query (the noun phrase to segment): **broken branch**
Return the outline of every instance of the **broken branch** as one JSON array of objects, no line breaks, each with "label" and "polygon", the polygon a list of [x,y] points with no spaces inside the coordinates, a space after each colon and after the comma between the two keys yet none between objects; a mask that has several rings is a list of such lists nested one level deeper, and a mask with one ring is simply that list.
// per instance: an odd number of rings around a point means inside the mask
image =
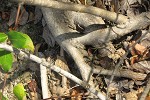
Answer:
[{"label": "broken branch", "polygon": [[53,8],[62,10],[77,11],[75,12],[87,13],[95,15],[111,21],[117,23],[123,23],[127,22],[128,18],[128,17],[121,14],[116,14],[118,13],[108,11],[100,8],[84,5],[79,4],[75,4],[66,2],[62,2],[50,0],[45,1],[47,0],[13,0],[11,1],[20,2],[24,2],[26,4],[40,6]]}]

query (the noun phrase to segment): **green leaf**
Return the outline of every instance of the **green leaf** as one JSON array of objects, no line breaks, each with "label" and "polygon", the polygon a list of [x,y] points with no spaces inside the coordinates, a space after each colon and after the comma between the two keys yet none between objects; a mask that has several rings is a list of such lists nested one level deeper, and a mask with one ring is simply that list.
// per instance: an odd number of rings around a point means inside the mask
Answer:
[{"label": "green leaf", "polygon": [[3,49],[0,49],[0,64],[2,68],[5,72],[7,72],[11,69],[13,61],[13,54],[10,52]]},{"label": "green leaf", "polygon": [[25,49],[25,48],[32,51],[33,53],[34,51],[34,46],[32,41],[30,37],[26,34],[19,32],[13,31],[9,31],[11,32],[7,32],[9,33],[7,34],[9,39],[14,47],[17,48]]},{"label": "green leaf", "polygon": [[9,100],[3,95],[2,94],[0,91],[0,99],[2,95],[2,100]]},{"label": "green leaf", "polygon": [[22,83],[17,84],[13,89],[13,92],[18,99],[18,100],[22,100],[26,98],[26,93],[24,87]]},{"label": "green leaf", "polygon": [[3,42],[7,40],[8,38],[8,36],[4,33],[0,33],[0,42]]}]

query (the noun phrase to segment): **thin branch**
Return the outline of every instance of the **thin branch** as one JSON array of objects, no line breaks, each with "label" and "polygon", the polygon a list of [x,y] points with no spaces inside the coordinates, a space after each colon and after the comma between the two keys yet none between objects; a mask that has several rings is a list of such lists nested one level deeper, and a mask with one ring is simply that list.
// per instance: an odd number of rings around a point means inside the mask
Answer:
[{"label": "thin branch", "polygon": [[148,81],[145,88],[144,89],[143,93],[142,94],[139,99],[140,100],[146,100],[146,95],[147,97],[149,90],[150,92],[150,78],[149,76]]},{"label": "thin branch", "polygon": [[15,24],[15,28],[17,28],[19,22],[18,18],[19,20],[20,11],[22,10],[20,10],[22,5],[23,4],[19,3],[17,12],[16,17]]},{"label": "thin branch", "polygon": [[0,44],[0,48],[4,49],[8,51],[13,52],[20,55],[22,57],[24,57],[31,60],[36,62],[44,66],[50,67],[50,69],[65,76],[75,82],[83,87],[89,91],[94,94],[102,100],[106,100],[106,97],[101,93],[93,88],[92,87],[89,83],[88,85],[87,82],[81,80],[75,76],[68,72],[62,69],[61,68],[54,65],[53,66],[49,63],[44,60],[43,60],[40,58],[32,54],[29,54],[17,49],[14,49],[10,46],[6,44]]},{"label": "thin branch", "polygon": [[25,4],[32,5],[47,7],[54,8],[62,10],[66,10],[79,12],[92,14],[103,18],[109,20],[113,22],[120,23],[124,23],[128,21],[128,17],[124,16],[125,15],[118,14],[114,12],[112,12],[99,8],[85,5],[77,4],[70,3],[66,2],[62,2],[50,0],[12,0],[10,1],[20,2],[24,2]]},{"label": "thin branch", "polygon": [[[40,63],[40,68],[41,80],[42,94],[43,99],[49,98],[50,97],[49,92],[48,88],[49,89],[48,87],[48,83],[47,70],[46,66],[44,66],[41,64]],[[39,55],[42,59],[43,55],[40,53],[39,54]]]},{"label": "thin branch", "polygon": [[135,80],[144,80],[145,79],[147,75],[145,74],[135,72],[125,69],[118,69],[114,72],[116,73],[113,73],[113,70],[107,70],[99,67],[98,69],[94,69],[93,73],[95,74],[106,75],[110,76],[113,75],[116,77],[122,77],[129,78]]}]

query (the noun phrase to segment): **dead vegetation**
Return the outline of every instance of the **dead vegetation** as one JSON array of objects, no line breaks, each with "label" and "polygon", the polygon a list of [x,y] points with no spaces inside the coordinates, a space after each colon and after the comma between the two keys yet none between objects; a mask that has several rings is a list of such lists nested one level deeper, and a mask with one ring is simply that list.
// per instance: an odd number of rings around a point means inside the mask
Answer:
[{"label": "dead vegetation", "polygon": [[[149,65],[150,51],[149,47],[150,45],[150,33],[149,29],[150,21],[150,2],[146,0],[90,0],[88,1],[84,0],[80,0],[66,1],[68,0],[50,1],[34,0],[34,2],[29,2],[27,0],[23,2],[24,4],[35,5],[34,11],[27,10],[27,6],[20,5],[20,14],[18,14],[17,21],[15,22],[17,14],[17,8],[15,7],[8,13],[1,11],[1,18],[8,21],[9,27],[13,27],[17,30],[26,31],[26,28],[20,28],[30,22],[41,27],[38,23],[42,23],[42,28],[37,28],[35,32],[31,32],[30,37],[36,40],[34,40],[36,48],[35,54],[41,57],[38,52],[42,52],[43,58],[48,62],[54,64],[50,71],[48,67],[47,75],[48,87],[48,95],[44,97],[44,93],[42,96],[42,91],[41,87],[43,83],[40,84],[38,83],[40,76],[34,77],[32,81],[28,82],[29,91],[29,99],[33,100],[43,98],[44,100],[48,99],[67,99],[78,100],[92,98],[105,100],[107,98],[110,100],[120,100],[124,99],[129,100],[136,100],[138,99],[143,100],[146,98],[149,100],[149,73],[150,69]],[[60,71],[55,70],[55,66],[58,66],[62,69],[83,80],[83,84],[75,84],[76,80],[67,79],[73,76],[65,75]],[[33,72],[37,72],[39,76],[40,69],[36,67],[39,66],[32,62],[24,66],[32,66],[32,68],[29,67],[25,68],[23,72],[28,69]],[[42,39],[37,39],[36,35],[37,30],[42,31],[42,35],[45,41],[48,45],[48,48],[44,47],[47,46],[44,44]],[[22,3],[22,0],[11,0],[13,1]],[[3,16],[5,15],[9,15],[8,19]],[[36,88],[40,90],[34,89]]]}]

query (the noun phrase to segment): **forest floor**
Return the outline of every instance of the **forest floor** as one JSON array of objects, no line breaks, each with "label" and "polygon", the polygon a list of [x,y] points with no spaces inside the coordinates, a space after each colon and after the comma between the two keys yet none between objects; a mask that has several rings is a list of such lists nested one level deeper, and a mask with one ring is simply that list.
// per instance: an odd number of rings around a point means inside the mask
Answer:
[{"label": "forest floor", "polygon": [[[49,30],[44,27],[45,23],[40,10],[38,7],[30,6],[25,5],[21,7],[20,17],[19,17],[17,25],[15,22],[17,14],[18,6],[17,4],[11,3],[6,0],[2,0],[0,3],[1,7],[0,8],[0,32],[6,33],[11,30],[14,30],[28,34],[31,38],[34,44],[35,48],[35,55],[38,55],[39,52],[42,52],[44,56],[47,60],[52,60],[58,66],[68,71],[79,78],[81,78],[79,71],[74,63],[72,59],[67,53],[63,51],[65,56],[61,56],[62,50],[60,47],[55,41],[51,35],[50,37],[51,41],[51,45],[48,45],[45,41],[43,37],[43,32],[49,32]],[[22,83],[25,87],[27,94],[27,99],[32,100],[39,100],[42,98],[42,94],[40,76],[40,69],[39,64],[32,61],[26,59],[22,59],[18,56],[14,55],[14,61],[12,69],[9,73],[5,74],[1,68],[0,73],[0,89],[4,89],[4,95],[10,100],[17,100],[13,93],[13,87],[18,83]],[[89,55],[89,56],[85,58],[86,62],[90,64],[92,62],[96,66],[101,66],[106,69],[113,70],[118,62],[118,58],[125,54],[127,49],[126,44],[130,44],[130,46],[141,36],[137,34],[135,35],[129,35],[125,36],[120,39],[112,41],[113,46],[117,51],[113,54],[108,57],[100,57],[98,48],[95,48],[91,46],[87,46],[86,49]],[[50,94],[53,98],[57,99],[60,98],[64,98],[64,100],[82,100],[90,98],[87,91],[83,88],[79,86],[75,83],[73,81],[67,80],[67,87],[62,87],[62,76],[48,69],[48,73],[47,75],[48,79],[48,83]],[[147,78],[139,80],[134,79],[130,78],[120,77],[115,77],[110,86],[109,92],[111,99],[115,100],[121,97],[127,100],[137,100],[144,90],[147,82]],[[149,68],[150,63],[149,59],[150,55],[149,51],[150,37],[150,33],[148,33],[145,38],[143,38],[141,42],[136,45],[134,49],[130,51],[130,52],[126,58],[124,63],[122,69],[127,69],[138,73],[142,73],[144,76],[150,72],[150,66]],[[99,90],[106,93],[107,89],[106,88],[109,82],[110,76],[100,75],[94,75],[94,82]],[[105,66],[111,66],[111,68],[105,68]],[[150,100],[149,94],[146,100]],[[4,81],[6,78],[6,83],[4,87]],[[72,98],[75,96],[77,98]]]}]

